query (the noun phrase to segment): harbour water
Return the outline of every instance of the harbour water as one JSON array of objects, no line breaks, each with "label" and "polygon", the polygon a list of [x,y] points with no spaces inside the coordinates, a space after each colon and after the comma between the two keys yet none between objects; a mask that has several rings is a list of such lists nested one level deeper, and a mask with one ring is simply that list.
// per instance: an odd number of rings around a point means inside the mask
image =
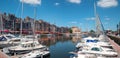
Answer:
[{"label": "harbour water", "polygon": [[76,47],[75,49],[75,44],[76,46],[77,42],[82,38],[80,37],[75,38],[77,37],[71,37],[59,36],[61,37],[57,36],[59,37],[44,38],[42,38],[40,39],[40,43],[41,43],[48,46],[50,50],[50,56],[47,58],[70,58],[70,53],[68,52],[75,51]]}]

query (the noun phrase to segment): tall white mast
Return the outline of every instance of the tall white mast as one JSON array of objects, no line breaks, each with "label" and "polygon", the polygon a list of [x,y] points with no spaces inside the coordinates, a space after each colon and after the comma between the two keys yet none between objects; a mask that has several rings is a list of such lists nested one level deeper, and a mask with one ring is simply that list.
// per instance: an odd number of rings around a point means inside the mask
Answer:
[{"label": "tall white mast", "polygon": [[[35,26],[36,28],[35,24],[36,14],[36,6],[34,4],[34,18],[32,24],[33,22],[32,26],[33,34],[34,39],[33,37],[33,44],[36,38],[35,35]],[[34,46],[33,49],[34,51]]]},{"label": "tall white mast", "polygon": [[94,2],[94,10],[96,23],[96,31],[97,35],[104,34],[106,34],[104,32],[104,28],[99,16],[97,13],[96,8],[96,4]]},{"label": "tall white mast", "polygon": [[94,4],[94,10],[95,16],[96,26],[96,30],[97,36],[101,34],[101,26],[100,19],[97,13],[96,6],[95,2]]},{"label": "tall white mast", "polygon": [[34,15],[33,26],[33,34],[35,37],[35,26],[36,28],[35,24],[36,14],[36,6],[34,6]]},{"label": "tall white mast", "polygon": [[[33,34],[34,39],[33,37],[33,44],[36,38],[35,35],[35,25],[36,13],[36,7],[34,5],[34,18],[32,24],[33,22],[32,26]],[[34,47],[33,48],[34,50]]]},{"label": "tall white mast", "polygon": [[21,19],[20,30],[20,34],[22,37],[22,22],[23,10],[24,9],[23,6],[23,1],[22,3],[21,14]]}]

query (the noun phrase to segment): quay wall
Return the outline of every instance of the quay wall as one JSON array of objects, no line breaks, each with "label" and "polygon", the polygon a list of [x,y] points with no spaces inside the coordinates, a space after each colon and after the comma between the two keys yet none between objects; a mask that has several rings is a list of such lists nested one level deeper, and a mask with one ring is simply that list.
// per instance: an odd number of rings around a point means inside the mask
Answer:
[{"label": "quay wall", "polygon": [[110,37],[111,41],[112,40],[120,46],[120,36],[110,35],[107,36]]}]

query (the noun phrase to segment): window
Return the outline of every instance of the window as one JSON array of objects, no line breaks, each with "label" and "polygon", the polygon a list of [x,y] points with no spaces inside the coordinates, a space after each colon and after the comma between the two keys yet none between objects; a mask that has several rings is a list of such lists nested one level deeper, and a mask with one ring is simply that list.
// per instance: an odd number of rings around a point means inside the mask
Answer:
[{"label": "window", "polygon": [[96,47],[95,47],[90,50],[96,51],[100,51],[100,49]]}]

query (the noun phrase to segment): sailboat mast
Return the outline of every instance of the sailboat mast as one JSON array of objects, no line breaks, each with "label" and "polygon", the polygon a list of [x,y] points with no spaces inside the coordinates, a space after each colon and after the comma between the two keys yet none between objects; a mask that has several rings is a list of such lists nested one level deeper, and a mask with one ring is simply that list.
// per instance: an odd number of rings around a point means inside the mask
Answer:
[{"label": "sailboat mast", "polygon": [[[35,35],[35,25],[36,13],[36,7],[34,5],[34,18],[32,22],[33,24],[32,25],[33,35],[34,39],[33,37],[33,44],[36,38]],[[33,48],[32,52],[34,49],[34,47],[31,48]]]},{"label": "sailboat mast", "polygon": [[94,9],[95,19],[97,14],[96,8],[96,4],[94,2]]},{"label": "sailboat mast", "polygon": [[22,37],[22,22],[23,10],[24,9],[23,6],[23,1],[22,3],[21,14],[21,19],[20,30],[20,34]]},{"label": "sailboat mast", "polygon": [[34,15],[33,26],[33,34],[35,37],[35,25],[36,13],[36,7],[34,5]]},{"label": "sailboat mast", "polygon": [[98,37],[100,34],[100,23],[97,12],[96,8],[96,4],[94,2],[94,11],[96,24],[96,33]]},{"label": "sailboat mast", "polygon": [[[104,26],[103,25],[98,14],[97,13],[96,8],[96,4],[94,2],[94,10],[96,23],[96,30],[97,36],[101,34],[105,34]],[[102,32],[101,33],[101,31],[102,31]]]}]

